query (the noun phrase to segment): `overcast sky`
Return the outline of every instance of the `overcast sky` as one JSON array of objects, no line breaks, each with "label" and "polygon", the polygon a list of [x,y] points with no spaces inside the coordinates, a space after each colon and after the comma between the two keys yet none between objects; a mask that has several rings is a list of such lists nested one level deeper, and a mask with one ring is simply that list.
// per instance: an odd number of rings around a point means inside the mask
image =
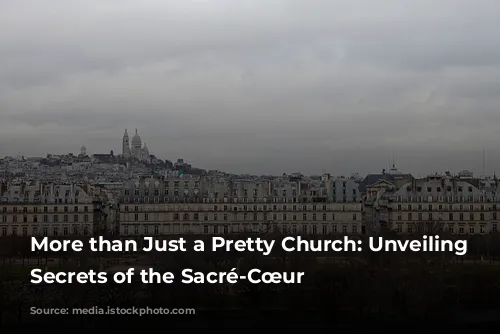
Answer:
[{"label": "overcast sky", "polygon": [[376,172],[389,167],[393,153],[399,169],[419,175],[439,171],[467,169],[482,173],[482,149],[486,149],[486,172],[500,171],[500,0],[90,0],[0,0],[0,155],[44,156],[48,153],[78,152],[84,144],[90,153],[121,152],[121,138],[126,127],[132,135],[136,127],[152,153],[163,159],[183,158],[196,166],[235,172],[264,173],[302,172],[309,174],[328,171],[335,175]]}]

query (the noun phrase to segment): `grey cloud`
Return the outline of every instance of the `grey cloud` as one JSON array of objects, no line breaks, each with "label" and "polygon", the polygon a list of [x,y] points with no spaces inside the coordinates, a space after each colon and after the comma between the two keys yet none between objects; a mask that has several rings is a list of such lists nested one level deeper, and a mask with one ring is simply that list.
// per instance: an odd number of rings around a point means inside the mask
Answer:
[{"label": "grey cloud", "polygon": [[496,147],[500,82],[500,42],[496,35],[500,27],[497,16],[500,5],[497,1],[485,0],[479,3],[463,0],[420,1],[302,0],[208,1],[113,0],[43,1],[3,0],[0,6],[0,154],[43,154],[50,151],[75,151],[83,143],[92,151],[119,150],[122,130],[138,128],[151,150],[164,158],[182,157],[200,166],[254,173],[291,171],[318,172],[325,169],[340,173],[378,171],[387,165],[393,151],[398,153],[400,166],[417,174],[450,168],[446,164],[477,170],[475,153],[485,146],[491,154],[491,170],[498,166]]}]

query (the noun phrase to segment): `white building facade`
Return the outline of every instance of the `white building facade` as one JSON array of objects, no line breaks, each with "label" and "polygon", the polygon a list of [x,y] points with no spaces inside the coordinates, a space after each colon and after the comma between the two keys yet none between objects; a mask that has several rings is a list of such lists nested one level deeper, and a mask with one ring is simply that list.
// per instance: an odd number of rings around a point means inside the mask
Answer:
[{"label": "white building facade", "polygon": [[94,204],[93,197],[87,194],[81,186],[73,184],[66,184],[62,185],[50,183],[46,184],[38,183],[33,185],[10,185],[3,189],[0,195],[0,237],[17,236],[65,236],[88,235],[92,234],[94,222]]},{"label": "white building facade", "polygon": [[130,144],[128,132],[126,129],[122,141],[122,155],[127,158],[135,158],[141,161],[148,161],[150,157],[149,149],[146,144],[142,145],[142,140],[138,133],[137,128]]},{"label": "white building facade", "polygon": [[[311,234],[362,234],[362,204],[360,199],[344,197],[342,188],[334,191],[335,185],[350,187],[354,185],[330,179],[319,181],[292,180],[285,178],[269,180],[228,180],[223,178],[195,177],[186,177],[147,179],[132,181],[124,186],[119,209],[120,235],[206,234],[218,234],[239,233],[247,231],[259,232],[275,230],[284,233]],[[340,192],[342,201],[335,201]],[[350,194],[356,193],[353,189],[349,189]]]}]

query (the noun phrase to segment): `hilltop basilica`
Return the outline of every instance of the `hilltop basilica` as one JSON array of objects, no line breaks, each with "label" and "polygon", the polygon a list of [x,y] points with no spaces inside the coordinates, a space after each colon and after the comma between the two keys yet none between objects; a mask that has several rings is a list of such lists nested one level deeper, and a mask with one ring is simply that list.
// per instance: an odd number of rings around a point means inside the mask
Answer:
[{"label": "hilltop basilica", "polygon": [[141,161],[149,161],[150,157],[150,154],[146,144],[146,142],[143,147],[141,138],[138,134],[137,128],[134,136],[132,139],[131,146],[130,143],[129,138],[127,130],[125,130],[122,143],[123,143],[122,148],[122,153],[123,157],[128,158],[135,158]]}]

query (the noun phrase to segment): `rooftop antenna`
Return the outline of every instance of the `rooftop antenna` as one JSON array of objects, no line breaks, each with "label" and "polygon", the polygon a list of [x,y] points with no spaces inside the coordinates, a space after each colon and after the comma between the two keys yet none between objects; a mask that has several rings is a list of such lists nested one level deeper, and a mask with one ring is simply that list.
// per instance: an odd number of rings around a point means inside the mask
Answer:
[{"label": "rooftop antenna", "polygon": [[482,155],[482,175],[485,176],[486,174],[486,162],[485,149],[483,146]]}]

